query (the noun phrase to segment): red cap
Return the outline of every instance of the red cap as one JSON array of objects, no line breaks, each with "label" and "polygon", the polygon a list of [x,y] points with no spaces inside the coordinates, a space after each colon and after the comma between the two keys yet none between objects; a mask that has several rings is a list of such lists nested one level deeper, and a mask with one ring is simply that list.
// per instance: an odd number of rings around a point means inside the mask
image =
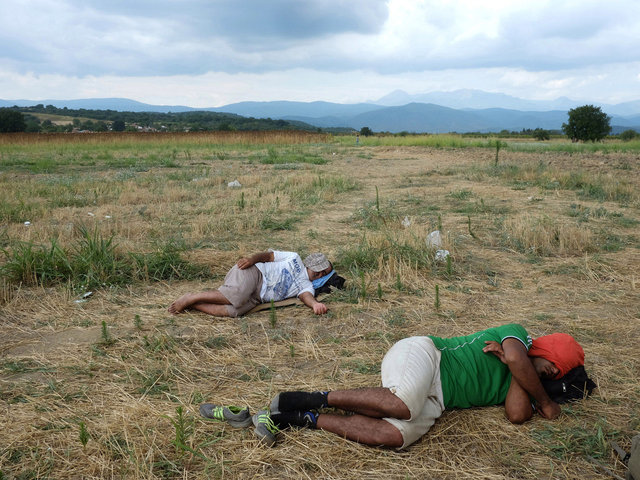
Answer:
[{"label": "red cap", "polygon": [[533,340],[528,355],[534,357],[541,357],[551,362],[558,368],[559,372],[555,378],[557,379],[562,377],[575,367],[584,365],[584,352],[582,348],[576,340],[571,335],[563,333],[555,333],[549,335],[543,336]]}]

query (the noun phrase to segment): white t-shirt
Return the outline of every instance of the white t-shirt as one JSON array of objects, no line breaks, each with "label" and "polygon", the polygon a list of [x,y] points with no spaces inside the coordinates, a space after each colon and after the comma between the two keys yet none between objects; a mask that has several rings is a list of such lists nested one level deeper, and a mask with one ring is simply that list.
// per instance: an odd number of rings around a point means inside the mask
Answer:
[{"label": "white t-shirt", "polygon": [[263,280],[260,295],[262,302],[279,301],[288,298],[296,297],[305,292],[308,292],[314,295],[315,291],[308,276],[307,270],[302,261],[301,257],[296,252],[273,251],[274,257],[274,262],[256,263],[255,265],[263,275]]}]

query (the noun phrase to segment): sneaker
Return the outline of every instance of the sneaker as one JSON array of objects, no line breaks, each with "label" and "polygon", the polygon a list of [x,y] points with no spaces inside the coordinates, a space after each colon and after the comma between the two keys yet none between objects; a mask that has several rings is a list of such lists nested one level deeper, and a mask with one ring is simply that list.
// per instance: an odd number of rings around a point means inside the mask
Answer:
[{"label": "sneaker", "polygon": [[255,427],[255,433],[261,442],[270,447],[276,444],[276,436],[279,430],[271,419],[269,411],[265,410],[261,410],[252,417],[252,420]]},{"label": "sneaker", "polygon": [[242,428],[251,425],[252,419],[248,407],[243,409],[235,406],[218,406],[208,403],[200,405],[199,411],[202,417],[219,421],[225,421],[235,428]]}]

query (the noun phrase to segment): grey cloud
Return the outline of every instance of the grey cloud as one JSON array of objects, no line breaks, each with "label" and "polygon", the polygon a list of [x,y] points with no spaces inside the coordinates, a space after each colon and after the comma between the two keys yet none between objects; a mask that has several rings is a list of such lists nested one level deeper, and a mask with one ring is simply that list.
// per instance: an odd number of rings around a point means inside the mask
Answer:
[{"label": "grey cloud", "polygon": [[[197,74],[209,71],[265,71],[277,68],[292,68],[306,63],[313,55],[312,46],[289,65],[287,54],[289,50],[343,33],[374,34],[381,29],[388,17],[387,0],[245,0],[179,0],[168,1],[92,0],[59,0],[58,4],[44,0],[40,5],[58,13],[52,17],[34,11],[33,24],[43,26],[25,44],[33,45],[31,55],[23,55],[25,49],[16,50],[9,41],[3,54],[22,64],[21,71],[53,72],[71,75],[102,74],[136,75]],[[39,61],[30,61],[39,56]]]},{"label": "grey cloud", "polygon": [[114,16],[123,16],[166,21],[168,26],[167,35],[175,35],[170,26],[180,25],[181,32],[197,38],[223,37],[231,43],[243,44],[249,41],[278,39],[284,42],[342,33],[352,33],[369,34],[378,32],[388,18],[387,0],[269,0],[219,0],[215,1],[201,0],[167,1],[161,2],[146,0],[132,2],[128,0],[118,0],[107,2],[100,0],[81,1],[84,7],[89,6],[97,12]]},{"label": "grey cloud", "polygon": [[[533,71],[563,69],[571,67],[640,59],[636,32],[640,30],[640,2],[602,5],[600,1],[562,2],[539,9],[514,13],[502,19],[497,38],[481,34],[461,40],[454,39],[463,31],[455,26],[456,8],[453,4],[439,5],[439,1],[421,12],[420,25],[429,26],[440,49],[431,48],[432,38],[419,38],[399,50],[385,54],[375,49],[375,39],[369,45],[363,35],[373,35],[380,31],[388,18],[388,6],[386,0],[164,0],[66,0],[52,0],[47,6],[58,15],[33,15],[34,28],[18,40],[0,36],[0,59],[4,65],[21,66],[18,70],[83,76],[109,74],[129,76],[153,76],[218,72],[262,72],[303,68],[334,72],[349,71],[355,68],[386,74],[431,70],[500,67],[518,67]],[[339,34],[353,34],[362,41],[354,46],[338,43]],[[19,0],[1,0],[7,13],[6,5]]]}]

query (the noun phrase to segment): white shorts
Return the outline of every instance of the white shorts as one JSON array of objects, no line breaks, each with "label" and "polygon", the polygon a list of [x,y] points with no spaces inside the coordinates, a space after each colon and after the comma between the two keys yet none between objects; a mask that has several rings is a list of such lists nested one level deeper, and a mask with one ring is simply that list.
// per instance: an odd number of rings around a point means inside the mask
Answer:
[{"label": "white shorts", "polygon": [[409,420],[403,420],[392,418],[383,418],[398,429],[403,437],[403,444],[401,448],[406,448],[424,435],[441,415],[445,409],[443,399],[440,376],[440,363],[441,353],[429,337],[410,337],[401,340],[394,344],[384,357],[381,368],[382,384],[403,401],[410,411],[411,416]]}]

